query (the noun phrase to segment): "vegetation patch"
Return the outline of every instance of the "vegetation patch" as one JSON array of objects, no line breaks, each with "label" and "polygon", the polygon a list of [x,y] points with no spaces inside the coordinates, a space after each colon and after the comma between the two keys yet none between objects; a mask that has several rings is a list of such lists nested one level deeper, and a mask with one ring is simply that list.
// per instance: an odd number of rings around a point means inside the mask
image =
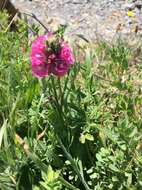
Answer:
[{"label": "vegetation patch", "polygon": [[[138,190],[142,188],[142,87],[141,46],[137,47],[131,47],[119,39],[115,44],[110,45],[100,41],[94,44],[85,43],[77,43],[73,45],[72,58],[70,63],[65,60],[64,65],[66,62],[65,72],[59,75],[60,71],[63,58],[55,66],[52,71],[59,71],[59,72],[46,72],[44,76],[32,75],[32,66],[30,61],[31,43],[28,38],[28,26],[21,20],[17,22],[17,32],[10,32],[8,26],[8,15],[5,13],[0,13],[0,127],[0,189],[3,190],[71,190],[104,190],[108,189],[119,190]],[[63,44],[55,38],[47,42],[48,51],[54,50],[55,56],[61,59],[60,52],[52,45]],[[62,33],[57,33],[58,39],[62,39]],[[34,31],[39,32],[35,26],[31,26]],[[71,49],[69,45],[64,47]],[[38,36],[34,36],[35,41]]]}]

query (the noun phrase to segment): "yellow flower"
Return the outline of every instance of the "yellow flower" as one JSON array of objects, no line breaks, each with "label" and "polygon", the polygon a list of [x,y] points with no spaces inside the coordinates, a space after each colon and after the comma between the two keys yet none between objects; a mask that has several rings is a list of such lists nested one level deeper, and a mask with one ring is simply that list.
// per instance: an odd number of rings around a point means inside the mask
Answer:
[{"label": "yellow flower", "polygon": [[135,15],[133,11],[128,11],[127,14],[127,16],[132,17],[136,16]]}]

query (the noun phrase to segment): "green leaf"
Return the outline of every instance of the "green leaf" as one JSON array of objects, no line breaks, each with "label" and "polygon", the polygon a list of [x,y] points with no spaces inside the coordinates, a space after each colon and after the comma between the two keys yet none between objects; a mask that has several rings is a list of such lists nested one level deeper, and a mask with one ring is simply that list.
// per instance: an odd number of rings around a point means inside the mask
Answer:
[{"label": "green leaf", "polygon": [[94,179],[98,177],[98,174],[96,173],[94,173],[89,176],[91,177],[89,178]]},{"label": "green leaf", "polygon": [[110,163],[109,167],[112,171],[119,172],[119,170],[115,165],[111,164]]},{"label": "green leaf", "polygon": [[53,171],[51,166],[49,166],[48,169],[47,174],[47,178],[49,182],[52,182],[54,179],[54,171]]},{"label": "green leaf", "polygon": [[85,142],[85,135],[83,134],[82,133],[79,139],[79,140],[83,145]]},{"label": "green leaf", "polygon": [[128,188],[132,183],[132,174],[130,173],[125,172],[125,176],[127,177],[127,182]]},{"label": "green leaf", "polygon": [[0,129],[0,149],[1,147],[3,138],[6,130],[7,124],[7,120],[4,120],[4,122],[1,128]]},{"label": "green leaf", "polygon": [[93,135],[92,135],[88,133],[86,134],[85,135],[85,139],[89,140],[90,141],[94,141],[94,139]]}]

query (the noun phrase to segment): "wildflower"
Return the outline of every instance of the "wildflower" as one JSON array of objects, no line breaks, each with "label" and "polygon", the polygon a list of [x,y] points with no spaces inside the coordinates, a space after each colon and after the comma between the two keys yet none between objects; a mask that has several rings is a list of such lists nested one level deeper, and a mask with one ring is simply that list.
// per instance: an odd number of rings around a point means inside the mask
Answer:
[{"label": "wildflower", "polygon": [[127,14],[128,17],[134,17],[135,15],[133,11],[128,11]]},{"label": "wildflower", "polygon": [[68,44],[62,40],[61,41],[57,40],[52,40],[53,36],[51,33],[46,34],[48,35],[44,35],[39,37],[33,42],[32,47],[30,58],[31,62],[32,70],[33,75],[38,78],[42,78],[47,76],[51,74],[53,74],[59,77],[63,76],[67,73],[71,66],[74,62],[74,57],[73,59],[72,51]]},{"label": "wildflower", "polygon": [[67,43],[63,42],[61,42],[61,44],[59,52],[56,56],[56,58],[52,69],[52,73],[58,76],[63,76],[67,73],[71,66],[74,62],[74,60],[71,49],[68,45]]}]

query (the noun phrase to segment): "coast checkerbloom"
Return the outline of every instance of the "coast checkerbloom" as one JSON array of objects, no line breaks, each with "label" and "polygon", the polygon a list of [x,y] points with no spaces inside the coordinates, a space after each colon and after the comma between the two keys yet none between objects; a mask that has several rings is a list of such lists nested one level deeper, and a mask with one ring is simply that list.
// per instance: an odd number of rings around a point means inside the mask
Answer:
[{"label": "coast checkerbloom", "polygon": [[[64,40],[56,41],[52,41],[52,39],[53,35],[50,33],[45,35],[40,36],[34,41],[32,45],[30,58],[31,62],[32,72],[33,75],[38,78],[43,78],[51,74],[53,74],[59,77],[61,77],[65,75],[73,64],[74,64],[74,59],[71,48],[69,46]],[[50,41],[51,39],[51,43]]]}]

